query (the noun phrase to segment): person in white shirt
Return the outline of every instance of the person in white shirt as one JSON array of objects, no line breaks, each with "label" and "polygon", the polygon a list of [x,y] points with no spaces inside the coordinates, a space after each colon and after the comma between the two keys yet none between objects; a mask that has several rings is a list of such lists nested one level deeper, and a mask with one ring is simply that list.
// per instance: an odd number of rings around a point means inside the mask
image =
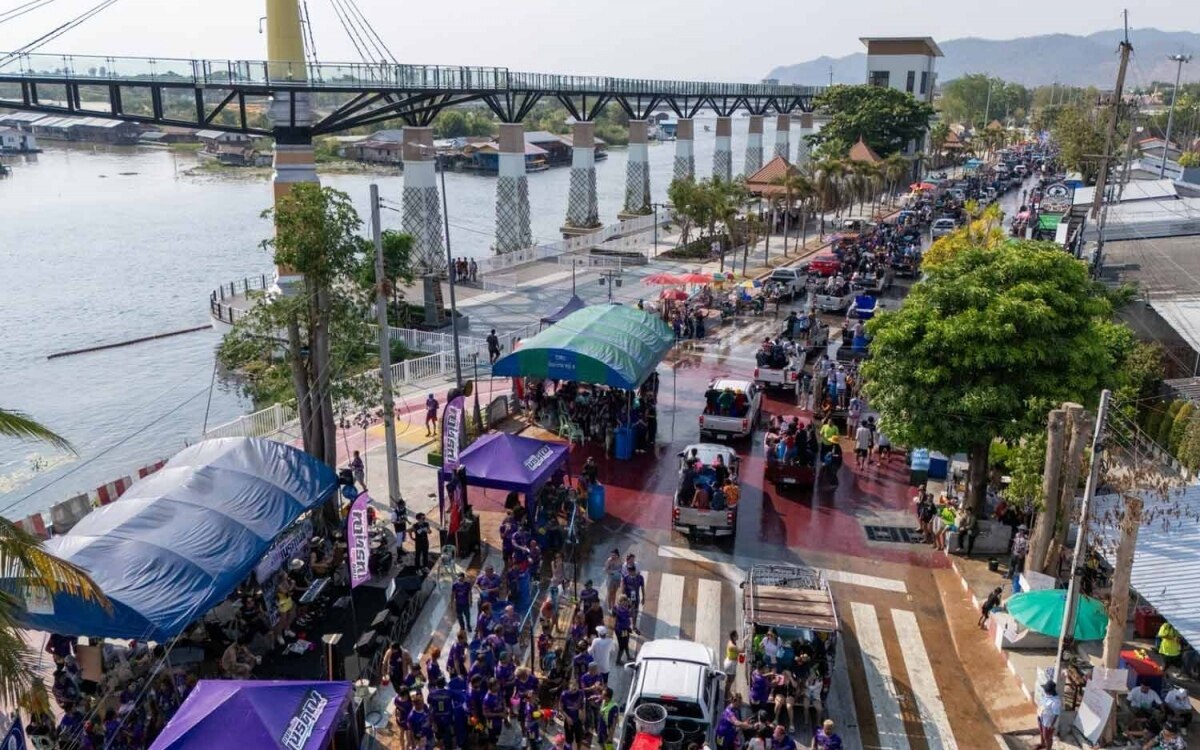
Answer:
[{"label": "person in white shirt", "polygon": [[1034,750],[1052,750],[1054,742],[1054,736],[1058,718],[1062,711],[1062,700],[1057,694],[1055,682],[1047,682],[1043,687],[1044,694],[1039,704],[1038,717],[1038,722],[1040,737],[1040,741]]},{"label": "person in white shirt", "polygon": [[871,430],[865,425],[859,425],[854,435],[855,441],[855,448],[856,464],[858,468],[863,468],[869,459],[869,453],[871,446]]},{"label": "person in white shirt", "polygon": [[1148,684],[1142,683],[1128,694],[1127,699],[1129,705],[1136,716],[1154,717],[1162,703],[1160,696]]},{"label": "person in white shirt", "polygon": [[1189,727],[1192,720],[1193,711],[1191,701],[1187,689],[1183,687],[1175,687],[1167,692],[1164,697],[1164,701],[1167,712],[1167,719],[1173,721],[1181,727]]},{"label": "person in white shirt", "polygon": [[597,637],[592,642],[588,650],[594,663],[598,665],[599,671],[606,684],[612,666],[616,643],[609,635],[609,630],[602,625],[596,628]]}]

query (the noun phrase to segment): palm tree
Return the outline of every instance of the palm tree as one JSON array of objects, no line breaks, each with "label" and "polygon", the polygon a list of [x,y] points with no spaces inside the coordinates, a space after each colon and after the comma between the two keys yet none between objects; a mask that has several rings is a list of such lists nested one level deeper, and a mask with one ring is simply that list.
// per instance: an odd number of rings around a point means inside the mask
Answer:
[{"label": "palm tree", "polygon": [[900,152],[894,152],[884,159],[882,166],[883,177],[894,200],[899,185],[909,174],[911,167],[909,160]]},{"label": "palm tree", "polygon": [[[107,600],[85,571],[46,552],[39,539],[0,516],[0,569],[7,578],[23,580],[26,586],[51,594],[64,593],[108,606]],[[0,590],[0,702],[10,706],[25,704],[48,705],[44,683],[37,677],[38,655],[30,650],[22,637],[16,617],[19,601],[15,593]],[[68,450],[73,450],[66,439],[21,413],[0,409],[0,436],[41,441]]]},{"label": "palm tree", "polygon": [[848,170],[846,162],[842,160],[828,158],[816,163],[813,168],[814,182],[822,213],[831,208],[837,209],[835,215],[840,216],[840,207],[844,194],[843,182]]},{"label": "palm tree", "polygon": [[780,186],[784,191],[784,256],[788,255],[788,239],[790,232],[790,214],[797,199],[805,200],[811,189],[811,184],[807,177],[789,166],[788,172],[773,180],[773,184]]},{"label": "palm tree", "polygon": [[943,149],[949,138],[950,132],[949,125],[945,120],[940,120],[932,126],[929,132],[929,138],[933,153],[936,160],[940,161],[943,154]]}]

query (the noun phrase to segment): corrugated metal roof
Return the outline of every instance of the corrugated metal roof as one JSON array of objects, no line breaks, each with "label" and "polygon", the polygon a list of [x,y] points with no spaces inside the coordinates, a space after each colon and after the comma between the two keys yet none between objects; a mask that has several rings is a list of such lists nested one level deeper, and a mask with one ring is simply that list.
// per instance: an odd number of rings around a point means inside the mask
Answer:
[{"label": "corrugated metal roof", "polygon": [[[1109,207],[1105,235],[1106,242],[1121,240],[1158,238],[1200,234],[1200,198],[1181,198],[1120,203]],[[1097,240],[1097,227],[1095,222],[1089,222],[1084,231],[1084,240],[1089,241]]]},{"label": "corrugated metal roof", "polygon": [[[1179,196],[1173,179],[1156,179],[1154,180],[1133,180],[1126,184],[1122,196],[1121,203],[1126,203],[1152,199],[1175,198]],[[1074,192],[1073,205],[1090,205],[1094,201],[1095,187],[1081,187]]]},{"label": "corrugated metal roof", "polygon": [[[1143,497],[1145,521],[1140,528],[1132,568],[1131,587],[1152,605],[1193,645],[1200,644],[1200,523],[1200,486],[1193,485],[1171,492],[1167,498],[1147,494]],[[1123,508],[1123,500],[1116,494],[1095,497],[1092,531],[1101,541],[1099,547],[1109,564],[1113,563],[1118,532],[1112,512]]]},{"label": "corrugated metal roof", "polygon": [[1158,299],[1152,299],[1150,305],[1188,344],[1193,350],[1200,351],[1200,295],[1183,295],[1170,298]]}]

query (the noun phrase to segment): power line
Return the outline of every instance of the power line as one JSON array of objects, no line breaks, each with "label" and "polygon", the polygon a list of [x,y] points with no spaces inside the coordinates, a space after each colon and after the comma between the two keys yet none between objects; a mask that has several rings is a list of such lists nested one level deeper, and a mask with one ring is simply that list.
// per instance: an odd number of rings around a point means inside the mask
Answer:
[{"label": "power line", "polygon": [[114,4],[119,0],[104,0],[90,9],[21,47],[0,58],[0,65],[5,64],[15,57],[23,54],[27,54],[41,47],[80,25]]},{"label": "power line", "polygon": [[364,51],[354,31],[352,31],[346,20],[338,3],[338,0],[330,0],[330,3],[334,10],[336,16],[359,55],[362,60],[370,62],[368,56]]},{"label": "power line", "polygon": [[16,7],[8,11],[0,12],[0,24],[4,23],[46,6],[56,1],[54,0],[30,0],[30,1]]},{"label": "power line", "polygon": [[358,6],[356,0],[343,0],[358,16],[361,22],[376,42],[378,46],[394,64],[399,64],[399,60],[395,57]]}]

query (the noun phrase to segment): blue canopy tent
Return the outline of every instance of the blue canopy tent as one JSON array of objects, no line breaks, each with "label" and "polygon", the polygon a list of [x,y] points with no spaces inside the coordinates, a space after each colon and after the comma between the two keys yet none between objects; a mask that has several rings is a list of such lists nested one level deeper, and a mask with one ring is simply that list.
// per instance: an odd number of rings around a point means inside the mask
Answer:
[{"label": "blue canopy tent", "polygon": [[24,588],[18,578],[0,579],[0,586],[17,593],[19,622],[30,628],[62,634],[167,641],[228,596],[249,573],[277,537],[304,513],[329,499],[338,488],[334,470],[296,448],[270,440],[254,438],[228,438],[203,441],[176,454],[160,471],[136,482],[118,501],[91,512],[66,535],[46,541],[46,551],[85,570],[111,602],[111,610],[64,593],[32,605],[20,595]]},{"label": "blue canopy tent", "polygon": [[[503,433],[488,433],[472,443],[459,457],[459,467],[465,470],[468,486],[520,492],[526,495],[526,508],[532,513],[533,494],[567,463],[570,445]],[[444,512],[445,484],[451,480],[454,473],[443,468],[439,470],[439,509]]]},{"label": "blue canopy tent", "polygon": [[186,700],[153,743],[150,750],[205,750],[226,747],[263,748],[289,748],[293,750],[323,750],[330,747],[337,727],[350,702],[352,685],[346,682],[237,681],[203,680],[196,684]]},{"label": "blue canopy tent", "polygon": [[548,325],[552,325],[558,323],[572,314],[586,307],[587,303],[577,296],[573,294],[570,300],[560,309],[556,312],[541,318],[540,323]]},{"label": "blue canopy tent", "polygon": [[551,327],[522,342],[520,348],[496,361],[492,367],[492,375],[502,377],[538,377],[605,385],[626,390],[635,390],[652,373],[675,342],[671,329],[656,316],[641,310],[616,304],[589,306],[570,314]]}]

